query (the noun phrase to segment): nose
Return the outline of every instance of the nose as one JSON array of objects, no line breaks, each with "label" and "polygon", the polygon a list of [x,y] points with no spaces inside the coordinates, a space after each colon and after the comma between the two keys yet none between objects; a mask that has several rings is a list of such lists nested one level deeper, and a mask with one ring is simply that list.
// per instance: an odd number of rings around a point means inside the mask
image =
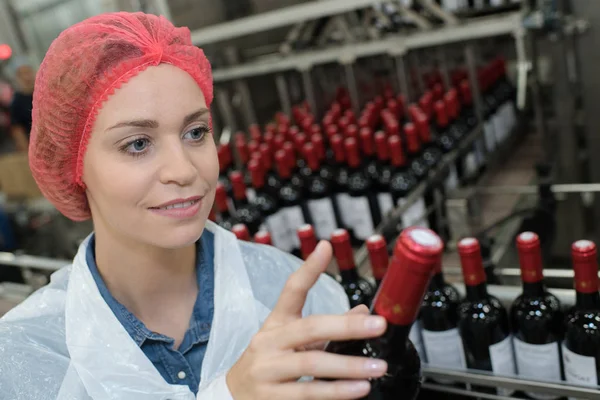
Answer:
[{"label": "nose", "polygon": [[166,184],[176,184],[180,186],[186,186],[192,184],[196,178],[197,174],[196,168],[191,157],[191,153],[185,148],[185,144],[179,140],[176,142],[172,142],[167,145],[163,146],[163,150],[161,156],[160,169],[159,174],[161,183]]}]

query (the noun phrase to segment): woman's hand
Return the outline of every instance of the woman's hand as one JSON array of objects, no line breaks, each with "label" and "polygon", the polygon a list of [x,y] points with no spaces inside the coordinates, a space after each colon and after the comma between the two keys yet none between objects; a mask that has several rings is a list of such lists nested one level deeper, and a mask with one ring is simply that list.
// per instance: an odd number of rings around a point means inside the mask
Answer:
[{"label": "woman's hand", "polygon": [[[227,385],[235,400],[355,399],[363,397],[371,390],[367,379],[383,376],[387,369],[387,364],[381,360],[332,354],[322,351],[324,342],[377,337],[384,333],[386,326],[385,318],[369,315],[365,306],[359,306],[342,316],[318,315],[302,318],[301,312],[309,290],[315,283],[330,261],[332,253],[331,245],[323,240],[302,266],[290,276],[275,307],[261,329],[253,338],[249,346],[238,361],[227,374]],[[333,381],[316,380],[308,382],[296,382],[302,376],[338,379]]]}]

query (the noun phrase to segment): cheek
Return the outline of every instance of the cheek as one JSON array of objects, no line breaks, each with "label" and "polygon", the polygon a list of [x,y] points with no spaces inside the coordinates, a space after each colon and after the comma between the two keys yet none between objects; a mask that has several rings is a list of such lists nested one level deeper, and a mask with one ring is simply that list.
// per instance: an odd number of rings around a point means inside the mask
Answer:
[{"label": "cheek", "polygon": [[211,143],[205,147],[197,159],[198,170],[204,180],[210,185],[211,189],[215,187],[218,179],[219,173],[219,165],[216,147],[213,143]]}]

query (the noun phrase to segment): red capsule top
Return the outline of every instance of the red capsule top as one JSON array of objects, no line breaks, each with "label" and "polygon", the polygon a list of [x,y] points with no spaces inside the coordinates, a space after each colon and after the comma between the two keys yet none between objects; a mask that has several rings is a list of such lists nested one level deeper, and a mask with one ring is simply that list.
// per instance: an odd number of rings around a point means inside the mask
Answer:
[{"label": "red capsule top", "polygon": [[246,200],[246,187],[243,174],[239,171],[232,171],[229,176],[233,191],[233,195],[236,200]]},{"label": "red capsule top", "polygon": [[289,179],[292,174],[292,170],[289,163],[287,153],[284,149],[276,151],[275,158],[278,171],[280,177],[284,179]]},{"label": "red capsule top", "polygon": [[454,100],[454,99],[456,95],[456,91],[457,90],[453,89],[452,90],[447,92],[444,96],[444,99],[443,99],[447,114],[449,119],[451,120],[455,120],[458,116],[458,110],[457,105]]},{"label": "red capsule top", "polygon": [[355,264],[353,252],[350,241],[350,237],[348,233],[345,229],[337,229],[332,233],[331,237],[331,241],[333,249],[334,256],[338,265],[339,270],[343,271],[355,269]]},{"label": "red capsule top", "polygon": [[238,240],[246,241],[250,241],[250,234],[246,225],[242,224],[237,224],[232,227],[232,232],[234,233]]},{"label": "red capsule top", "polygon": [[379,110],[383,109],[385,103],[385,99],[382,96],[378,95],[373,100],[377,110]]},{"label": "red capsule top", "polygon": [[283,135],[277,135],[274,137],[273,144],[273,150],[275,151],[279,150],[283,148],[283,144],[285,143],[286,139]]},{"label": "red capsule top", "polygon": [[422,114],[421,114],[416,117],[415,124],[418,132],[422,143],[429,143],[432,141],[430,128],[429,123],[429,118]]},{"label": "red capsule top", "polygon": [[250,137],[254,140],[259,143],[262,141],[262,133],[259,126],[256,124],[252,124],[249,128]]},{"label": "red capsule top", "polygon": [[331,141],[332,136],[338,134],[338,129],[337,125],[328,125],[327,127],[326,125],[325,131],[329,141]]},{"label": "red capsule top", "polygon": [[384,237],[380,235],[373,235],[367,239],[366,244],[369,255],[373,277],[377,280],[382,280],[388,268],[389,260],[389,256],[387,250],[387,244]]},{"label": "red capsule top", "polygon": [[435,112],[437,125],[443,128],[447,127],[449,123],[449,119],[444,100],[440,100],[435,102]]},{"label": "red capsule top", "polygon": [[523,232],[517,236],[516,241],[519,257],[522,281],[528,283],[535,283],[543,280],[542,263],[542,256],[539,236],[532,232]]},{"label": "red capsule top", "polygon": [[460,84],[460,89],[462,101],[466,106],[470,106],[472,103],[472,94],[469,83],[467,80],[463,80]]},{"label": "red capsule top", "polygon": [[277,125],[273,123],[270,123],[265,126],[265,130],[266,132],[270,132],[274,134],[276,134],[278,129]]},{"label": "red capsule top", "polygon": [[395,99],[396,98],[391,98],[386,101],[387,109],[396,117],[398,117],[400,113],[399,105]]},{"label": "red capsule top", "polygon": [[297,229],[297,234],[300,241],[300,248],[303,261],[306,260],[315,249],[317,245],[317,239],[315,234],[314,229],[311,224],[306,224]]},{"label": "red capsule top", "polygon": [[362,128],[360,131],[360,140],[361,148],[364,154],[368,156],[372,156],[375,154],[374,141],[372,130],[369,128]]},{"label": "red capsule top", "polygon": [[216,186],[215,197],[215,204],[219,213],[222,213],[230,211],[229,210],[227,199],[227,194],[225,186],[220,182],[218,182]]},{"label": "red capsule top", "polygon": [[417,130],[415,125],[411,123],[407,123],[404,128],[404,130],[407,142],[407,146],[408,150],[411,154],[415,154],[419,153],[421,146]]},{"label": "red capsule top", "polygon": [[443,92],[444,92],[442,84],[438,83],[434,85],[433,92],[433,96],[436,101],[438,101],[443,98]]},{"label": "red capsule top", "polygon": [[294,141],[296,148],[298,152],[301,152],[304,146],[307,142],[308,138],[304,133],[299,133],[299,134],[295,136]]},{"label": "red capsule top", "polygon": [[325,146],[322,135],[320,134],[313,134],[311,137],[311,142],[320,161],[324,160],[326,157],[326,153]]},{"label": "red capsule top", "polygon": [[270,233],[266,231],[260,231],[255,234],[254,238],[254,242],[256,243],[268,245],[272,245],[272,241]]},{"label": "red capsule top", "polygon": [[283,146],[283,150],[285,150],[287,156],[286,160],[289,166],[290,170],[292,170],[295,168],[297,159],[296,156],[296,150],[293,143],[289,142],[285,142]]},{"label": "red capsule top", "polygon": [[460,257],[464,280],[466,285],[471,286],[476,286],[485,282],[486,282],[486,277],[484,269],[480,246],[477,239],[469,237],[461,240],[458,244],[458,250]]},{"label": "red capsule top", "polygon": [[342,132],[346,133],[347,129],[347,128],[351,123],[348,119],[347,117],[343,116],[338,121],[338,126]]},{"label": "red capsule top", "polygon": [[269,132],[265,132],[265,133],[263,136],[263,142],[267,144],[272,147],[273,147],[275,135],[273,133]]},{"label": "red capsule top", "polygon": [[351,109],[347,109],[344,113],[344,117],[348,120],[350,124],[356,124],[357,121],[354,113]]},{"label": "red capsule top", "polygon": [[232,161],[232,157],[230,147],[227,143],[227,145],[221,145],[219,146],[217,151],[220,171],[223,172],[231,165]]},{"label": "red capsule top", "polygon": [[395,167],[399,168],[406,165],[406,159],[400,138],[399,136],[390,136],[388,140],[388,144],[390,152],[391,158],[391,164]]},{"label": "red capsule top", "polygon": [[259,146],[260,146],[259,142],[255,141],[256,140],[252,140],[248,142],[248,151],[251,153],[255,153],[253,152],[259,151]]},{"label": "red capsule top", "polygon": [[386,134],[382,131],[378,131],[375,135],[375,145],[377,153],[377,156],[380,161],[384,162],[388,161],[390,157]]},{"label": "red capsule top", "polygon": [[235,146],[238,154],[240,158],[241,163],[245,165],[248,161],[249,157],[249,153],[247,145],[245,141],[237,140],[236,141]]},{"label": "red capsule top", "polygon": [[360,165],[360,155],[357,142],[354,138],[347,138],[344,142],[344,146],[346,153],[348,165],[353,168],[358,168]]},{"label": "red capsule top", "polygon": [[384,122],[386,132],[388,136],[392,136],[399,135],[400,131],[400,127],[398,121],[395,117],[391,117],[393,118],[387,118]]},{"label": "red capsule top", "polygon": [[270,146],[266,143],[262,143],[259,147],[259,150],[261,154],[262,158],[263,165],[266,170],[270,170],[272,168],[273,160],[272,150]]},{"label": "red capsule top", "polygon": [[441,258],[443,247],[443,243],[439,236],[429,229],[418,227],[412,227],[403,230],[395,245],[393,256],[379,290],[373,302],[373,309],[376,314],[383,316],[392,324],[406,326],[412,324],[415,320],[434,268]]},{"label": "red capsule top", "polygon": [[575,274],[575,288],[577,292],[584,293],[597,293],[599,289],[597,251],[596,245],[592,241],[586,240],[580,240],[573,243],[571,250],[573,263],[573,267]]},{"label": "red capsule top", "polygon": [[234,136],[234,140],[236,143],[239,142],[246,142],[246,135],[244,132],[240,131],[237,131]]},{"label": "red capsule top", "polygon": [[433,112],[433,96],[431,92],[427,92],[420,98],[419,102],[419,105],[421,109],[429,119]]},{"label": "red capsule top", "polygon": [[351,124],[346,128],[345,133],[346,138],[354,138],[357,142],[359,139],[359,135],[358,126],[354,124]]},{"label": "red capsule top", "polygon": [[406,99],[404,95],[403,94],[399,94],[396,96],[396,100],[398,104],[399,114],[399,116],[403,116],[405,109],[406,103]]},{"label": "red capsule top", "polygon": [[331,137],[331,147],[333,151],[335,160],[337,163],[341,163],[345,162],[346,158],[343,139],[341,135],[337,134]]},{"label": "red capsule top", "polygon": [[319,157],[312,143],[306,143],[303,148],[303,152],[305,160],[306,160],[307,164],[312,171],[318,171],[321,167]]},{"label": "red capsule top", "polygon": [[263,188],[265,184],[265,175],[263,167],[260,160],[256,159],[252,159],[248,164],[248,169],[251,175],[252,185],[254,188],[259,189]]}]

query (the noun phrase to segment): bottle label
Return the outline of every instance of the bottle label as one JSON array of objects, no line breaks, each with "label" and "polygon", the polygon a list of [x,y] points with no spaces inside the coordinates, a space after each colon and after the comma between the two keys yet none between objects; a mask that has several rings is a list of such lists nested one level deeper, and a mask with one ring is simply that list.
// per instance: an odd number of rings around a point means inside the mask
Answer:
[{"label": "bottle label", "polygon": [[486,148],[488,153],[494,151],[496,147],[496,141],[494,129],[493,124],[493,115],[484,125],[484,136]]},{"label": "bottle label", "polygon": [[351,222],[352,210],[351,197],[346,193],[340,193],[336,195],[336,200],[340,213],[340,217],[345,228],[351,229],[353,228]]},{"label": "bottle label", "polygon": [[378,202],[382,217],[386,217],[385,216],[389,211],[393,209],[394,205],[393,204],[393,199],[391,194],[389,193],[379,193],[377,197],[378,197]]},{"label": "bottle label", "polygon": [[330,198],[325,198],[321,199],[308,201],[308,207],[313,223],[315,229],[315,233],[318,239],[329,239],[331,235],[337,228],[337,224],[335,219],[335,215],[332,202]]},{"label": "bottle label", "polygon": [[351,224],[354,230],[355,237],[361,240],[365,240],[374,233],[373,221],[369,204],[368,198],[365,196],[361,197],[350,197],[351,205]]},{"label": "bottle label", "polygon": [[443,8],[448,11],[454,11],[458,10],[459,6],[459,0],[443,0]]},{"label": "bottle label", "polygon": [[247,188],[246,191],[246,196],[248,201],[251,202],[256,198],[256,192],[254,188]]},{"label": "bottle label", "polygon": [[491,5],[495,7],[500,6],[504,4],[504,0],[490,0]]},{"label": "bottle label", "polygon": [[576,353],[568,349],[564,342],[562,347],[564,367],[566,380],[569,383],[577,385],[594,387],[599,385],[596,368],[596,361],[594,357],[584,356]]},{"label": "bottle label", "polygon": [[[518,375],[529,379],[553,382],[561,381],[561,368],[560,361],[559,342],[537,345],[526,343],[517,338],[514,338],[515,353],[517,366]],[[531,397],[535,399],[544,400],[557,399],[559,396],[536,393],[526,393]]]},{"label": "bottle label", "polygon": [[288,240],[291,245],[291,250],[300,247],[300,243],[299,239],[297,235],[297,229],[302,226],[306,223],[300,206],[292,206],[284,209],[286,214],[286,218],[288,233]]},{"label": "bottle label", "polygon": [[466,362],[463,344],[457,327],[446,331],[431,331],[423,329],[422,333],[423,337],[423,342],[428,362],[431,366],[443,368],[456,369],[466,369]]},{"label": "bottle label", "polygon": [[265,222],[267,229],[271,235],[273,245],[283,251],[290,252],[292,249],[291,243],[289,239],[289,235],[287,225],[287,218],[285,218],[285,214],[284,210],[280,210],[274,214],[267,217]]},{"label": "bottle label", "polygon": [[[499,342],[490,346],[489,350],[493,373],[497,375],[507,376],[516,375],[516,370],[513,349],[512,336],[510,335],[506,337],[506,338]],[[509,396],[515,391],[510,389],[498,388],[497,391],[500,396]]]},{"label": "bottle label", "polygon": [[422,362],[427,362],[427,356],[423,345],[422,332],[421,322],[418,320],[416,320],[411,327],[409,334],[409,338],[413,344],[417,351]]},{"label": "bottle label", "polygon": [[492,116],[492,122],[495,138],[497,144],[501,144],[504,140],[506,133],[505,121],[503,119],[502,109],[500,107],[497,112]]},{"label": "bottle label", "polygon": [[449,174],[445,181],[444,185],[446,190],[451,191],[457,188],[459,184],[458,175],[456,166],[453,162],[450,166],[450,169]]},{"label": "bottle label", "polygon": [[467,177],[473,177],[477,175],[478,169],[479,168],[477,155],[475,150],[474,150],[470,152],[464,157],[464,163],[463,168],[466,173]]},{"label": "bottle label", "polygon": [[[402,221],[403,227],[419,226],[429,228],[428,222],[426,216],[426,212],[427,208],[423,196],[416,201],[406,210],[402,216]],[[407,201],[401,197],[398,202],[398,206],[403,206]]]}]

